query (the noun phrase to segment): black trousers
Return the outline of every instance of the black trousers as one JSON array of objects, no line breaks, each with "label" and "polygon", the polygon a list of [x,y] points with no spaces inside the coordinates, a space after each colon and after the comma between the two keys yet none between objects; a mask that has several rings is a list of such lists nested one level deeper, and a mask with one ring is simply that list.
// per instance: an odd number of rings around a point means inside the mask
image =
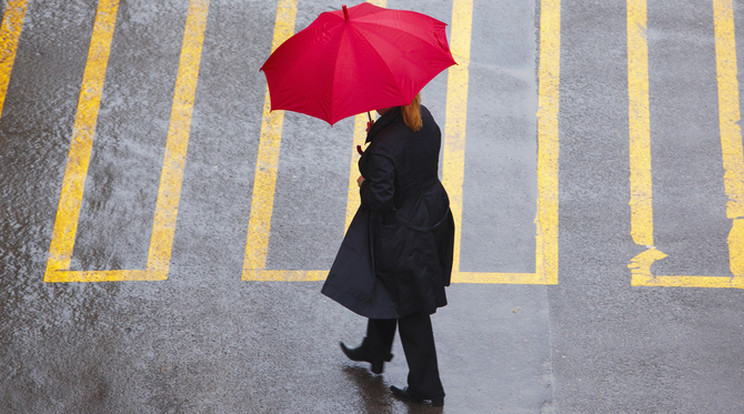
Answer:
[{"label": "black trousers", "polygon": [[444,397],[444,392],[439,375],[437,358],[430,315],[422,313],[417,313],[398,319],[368,319],[366,345],[374,358],[384,360],[391,350],[397,324],[409,369],[408,380],[409,391],[416,396],[423,398],[433,398]]}]

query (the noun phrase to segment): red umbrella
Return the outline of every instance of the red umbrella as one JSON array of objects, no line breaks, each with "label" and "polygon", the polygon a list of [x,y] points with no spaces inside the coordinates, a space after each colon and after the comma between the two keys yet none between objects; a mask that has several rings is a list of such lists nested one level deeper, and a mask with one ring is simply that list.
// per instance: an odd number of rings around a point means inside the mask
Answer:
[{"label": "red umbrella", "polygon": [[421,89],[440,72],[455,63],[448,46],[445,30],[446,24],[423,14],[410,11],[385,9],[368,3],[363,3],[347,9],[323,13],[306,28],[288,39],[274,51],[261,68],[266,76],[270,93],[272,110],[281,109],[304,113],[324,120],[332,124],[346,117],[376,109],[408,104]]}]

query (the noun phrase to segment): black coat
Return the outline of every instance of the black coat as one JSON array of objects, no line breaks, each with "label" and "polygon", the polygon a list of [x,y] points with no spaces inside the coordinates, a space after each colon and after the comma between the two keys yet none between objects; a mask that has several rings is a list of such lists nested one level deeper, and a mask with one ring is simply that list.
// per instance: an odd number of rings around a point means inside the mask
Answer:
[{"label": "black coat", "polygon": [[355,312],[371,318],[397,318],[420,312],[430,314],[447,303],[444,288],[450,284],[453,256],[454,224],[446,192],[438,178],[438,165],[441,136],[439,128],[426,108],[421,106],[423,126],[418,132],[412,132],[403,122],[400,108],[394,108],[384,114],[370,129],[367,140],[370,144],[358,162],[360,171],[365,180],[360,187],[361,206],[343,242],[322,292]]}]

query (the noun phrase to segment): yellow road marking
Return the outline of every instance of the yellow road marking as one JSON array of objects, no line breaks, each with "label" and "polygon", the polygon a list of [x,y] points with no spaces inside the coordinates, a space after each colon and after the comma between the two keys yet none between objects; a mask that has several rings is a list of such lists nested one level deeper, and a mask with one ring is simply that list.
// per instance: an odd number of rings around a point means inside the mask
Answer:
[{"label": "yellow road marking", "polygon": [[[536,262],[535,273],[507,273],[463,272],[460,268],[460,229],[455,238],[455,259],[453,277],[454,283],[549,284],[558,284],[558,187],[559,129],[558,121],[560,74],[560,12],[561,4],[559,0],[542,0],[540,8],[540,46],[538,75],[539,79],[537,125],[538,141],[538,158],[537,165],[538,193],[536,222]],[[450,196],[453,213],[457,224],[461,223],[462,213],[465,149],[467,93],[471,21],[465,14],[472,15],[472,2],[456,1],[453,6],[452,49],[459,66],[450,68],[448,83],[445,134],[443,181]]]},{"label": "yellow road marking", "polygon": [[740,118],[733,7],[731,0],[713,0],[716,57],[719,103],[719,115],[724,173],[724,188],[729,200],[726,207],[727,217],[733,220],[731,230],[728,237],[730,266],[733,276],[658,276],[653,274],[650,269],[654,262],[668,256],[653,246],[653,218],[652,207],[650,145],[648,95],[648,70],[647,41],[645,37],[647,4],[645,0],[628,0],[629,97],[631,101],[629,115],[630,137],[631,199],[630,204],[632,209],[631,232],[635,243],[649,248],[632,259],[628,266],[631,270],[633,286],[703,287],[714,288],[744,288],[744,186],[744,153],[740,128],[738,124]]},{"label": "yellow road marking", "polygon": [[66,274],[61,272],[69,269],[87,172],[90,158],[97,117],[118,7],[118,0],[101,0],[98,5],[90,46],[82,83],[76,118],[59,201],[45,277],[45,282],[58,281],[65,281]]},{"label": "yellow road marking", "polygon": [[5,7],[2,22],[0,26],[0,116],[2,115],[4,103],[10,78],[14,63],[19,40],[27,7],[27,0],[8,0]]},{"label": "yellow road marking", "polygon": [[536,253],[536,283],[553,284],[558,283],[559,174],[559,119],[560,59],[560,10],[561,4],[559,0],[543,0],[541,4],[539,80],[538,103],[538,153],[537,168],[538,190]]},{"label": "yellow road marking", "polygon": [[724,174],[724,185],[728,200],[726,207],[727,217],[733,220],[731,230],[728,237],[730,269],[735,278],[739,279],[739,284],[744,288],[744,221],[744,162],[744,150],[742,146],[742,140],[741,129],[739,125],[740,117],[737,69],[733,6],[731,0],[714,0],[715,37],[719,106],[719,116]]},{"label": "yellow road marking", "polygon": [[168,272],[192,113],[209,2],[208,0],[194,0],[190,2],[186,22],[160,184],[146,269],[142,270],[75,271],[69,270],[95,130],[101,97],[118,7],[118,0],[101,0],[98,5],[90,47],[85,69],[74,128],[57,212],[44,282],[82,282],[136,280],[165,280]]},{"label": "yellow road marking", "polygon": [[648,62],[648,51],[646,35],[647,27],[646,0],[628,0],[627,5],[628,80],[629,88],[629,131],[630,141],[629,154],[631,167],[630,178],[631,196],[630,200],[631,216],[631,236],[636,244],[650,246],[654,244],[653,237],[652,192],[649,105]]},{"label": "yellow road marking", "polygon": [[210,0],[192,0],[189,5],[175,88],[173,103],[163,164],[148,256],[147,269],[153,273],[153,277],[159,279],[167,278],[174,235],[191,123],[205,30]]},{"label": "yellow road marking", "polygon": [[[267,88],[265,99],[261,132],[252,197],[244,263],[241,280],[266,281],[319,281],[326,279],[327,271],[304,271],[266,270],[266,265],[279,159],[284,111],[270,111],[270,96]],[[282,0],[278,3],[272,51],[293,34],[297,10],[297,1]],[[359,197],[356,182],[358,171],[356,164],[356,151],[354,148],[351,161],[345,229],[347,228],[359,204]],[[364,144],[367,114],[360,114],[355,119],[354,146]],[[381,7],[385,7],[386,0],[378,0],[369,2]]]},{"label": "yellow road marking", "polygon": [[[242,276],[242,280],[275,280],[278,275],[282,281],[282,273],[273,272],[269,273],[265,272],[276,183],[284,115],[284,111],[270,111],[270,96],[267,86],[265,98],[259,146],[256,164],[246,245]],[[279,0],[277,8],[272,48],[272,52],[294,33],[297,8],[297,0]]]},{"label": "yellow road marking", "polygon": [[467,113],[467,99],[468,91],[472,25],[473,0],[454,0],[452,10],[451,40],[450,45],[452,53],[457,65],[449,68],[448,73],[443,150],[442,182],[448,193],[452,212],[457,227],[455,236],[454,249],[453,282],[462,281],[462,276],[458,274],[460,270],[460,255],[463,191]]},{"label": "yellow road marking", "polygon": [[[540,45],[538,133],[538,200],[536,223],[536,273],[480,273],[459,271],[460,237],[459,228],[456,237],[453,282],[488,283],[551,284],[558,283],[558,151],[559,147],[558,120],[560,51],[560,0],[542,0]],[[281,111],[269,112],[269,96],[267,91],[253,194],[242,280],[301,281],[324,280],[328,271],[290,271],[265,269],[267,256],[283,118]],[[449,69],[444,146],[443,182],[449,193],[453,212],[457,223],[461,221],[462,211],[467,102],[473,5],[473,0],[454,0],[452,11],[451,48],[458,65]],[[297,2],[281,1],[278,7],[273,48],[292,35]],[[354,148],[350,166],[345,228],[347,228],[359,203],[356,162],[358,157]],[[355,118],[354,145],[362,144],[365,138],[366,114],[360,114]],[[385,0],[369,1],[384,8]]]},{"label": "yellow road marking", "polygon": [[353,138],[353,147],[351,157],[349,178],[347,200],[346,216],[344,230],[348,228],[361,202],[359,192],[359,188],[357,181],[359,176],[358,161],[360,157],[355,147],[359,145],[363,147],[366,139],[366,128],[368,120],[367,113],[355,116]]}]

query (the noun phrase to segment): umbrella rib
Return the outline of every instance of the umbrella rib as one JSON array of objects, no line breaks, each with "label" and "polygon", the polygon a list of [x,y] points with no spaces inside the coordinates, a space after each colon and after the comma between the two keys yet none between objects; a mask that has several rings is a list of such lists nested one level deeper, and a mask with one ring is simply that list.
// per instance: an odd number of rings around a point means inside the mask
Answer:
[{"label": "umbrella rib", "polygon": [[[383,27],[387,30],[390,30],[398,32],[406,36],[415,38],[420,40],[425,43],[430,45],[435,46],[434,44],[429,41],[430,39],[413,32],[394,26],[390,25],[386,25],[382,23],[378,22],[373,22],[355,21],[354,24],[358,26],[369,26],[373,28]],[[369,31],[374,33],[377,30],[371,29]],[[442,46],[443,46],[442,42],[437,42]],[[447,48],[449,51],[449,45],[447,42]],[[445,23],[441,23],[442,25],[447,26]],[[438,38],[435,40],[439,40]],[[445,40],[446,42],[446,35]]]},{"label": "umbrella rib", "polygon": [[[331,90],[329,95],[330,97],[330,114],[336,113],[335,112],[336,99],[334,99],[335,95],[335,82],[331,82],[330,85]],[[336,58],[333,62],[333,68],[332,73],[335,75],[338,66],[339,58],[341,51],[341,47],[344,41],[339,41],[336,52]],[[335,119],[331,119],[331,125],[337,121]]]}]

